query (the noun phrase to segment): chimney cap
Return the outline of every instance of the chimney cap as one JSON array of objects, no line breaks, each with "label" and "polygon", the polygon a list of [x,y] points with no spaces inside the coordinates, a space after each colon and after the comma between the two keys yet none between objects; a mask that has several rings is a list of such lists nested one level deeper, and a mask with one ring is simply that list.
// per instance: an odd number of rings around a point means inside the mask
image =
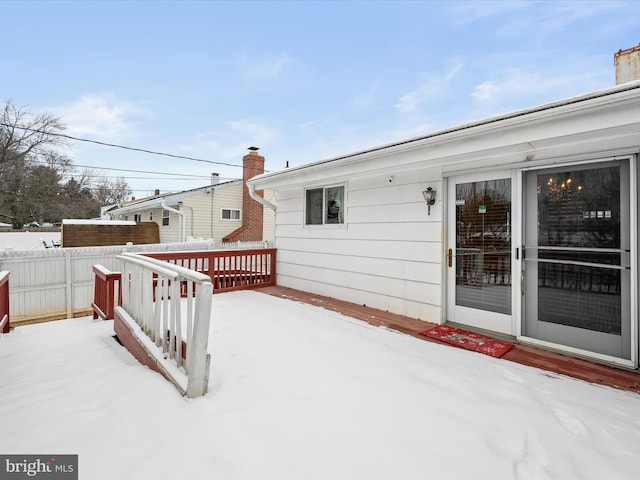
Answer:
[{"label": "chimney cap", "polygon": [[255,146],[252,146],[248,147],[248,150],[254,151],[258,151],[259,149],[260,148]]}]

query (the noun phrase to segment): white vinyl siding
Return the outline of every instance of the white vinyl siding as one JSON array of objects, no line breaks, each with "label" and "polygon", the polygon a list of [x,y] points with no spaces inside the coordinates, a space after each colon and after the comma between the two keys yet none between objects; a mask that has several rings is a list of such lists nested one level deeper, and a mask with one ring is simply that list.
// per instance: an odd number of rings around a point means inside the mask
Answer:
[{"label": "white vinyl siding", "polygon": [[[165,213],[161,207],[141,211],[138,215],[142,218],[148,218],[159,225],[160,239],[162,243],[182,241],[182,229],[186,227],[185,238],[212,239],[219,244],[225,236],[242,226],[241,211],[243,186],[241,181],[226,184],[222,184],[214,188],[197,191],[183,197],[180,205],[168,205],[172,208],[180,210],[185,216],[185,227],[183,227],[183,221],[182,216],[174,212],[166,211],[170,216],[162,217]],[[273,242],[275,229],[275,214],[272,209],[264,207],[263,211],[264,215],[263,232],[263,240]],[[221,211],[240,212],[239,218],[221,220]],[[264,195],[267,200],[275,204],[275,195],[273,191],[265,191]],[[168,218],[169,225],[163,225],[163,219]]]},{"label": "white vinyl siding", "polygon": [[278,284],[349,301],[433,322],[440,321],[442,300],[442,229],[440,208],[433,208],[429,215],[421,192],[429,184],[439,190],[441,186],[441,173],[439,169],[423,169],[394,175],[394,183],[388,183],[388,177],[364,177],[349,181],[345,186],[346,208],[343,212],[349,223],[342,228],[309,228],[306,224],[305,188],[279,190],[276,220],[278,259]]},{"label": "white vinyl siding", "polygon": [[[275,236],[275,211],[268,207],[263,207],[263,240],[270,242],[274,242]],[[265,190],[263,194],[263,198],[272,204],[277,206],[277,200],[275,192],[267,190]]]},{"label": "white vinyl siding", "polygon": [[187,217],[187,237],[211,239],[218,243],[227,235],[242,225],[241,219],[221,221],[220,216],[221,209],[234,209],[239,210],[242,204],[242,183],[237,182],[212,188],[210,192],[202,191],[184,198],[182,208]]}]

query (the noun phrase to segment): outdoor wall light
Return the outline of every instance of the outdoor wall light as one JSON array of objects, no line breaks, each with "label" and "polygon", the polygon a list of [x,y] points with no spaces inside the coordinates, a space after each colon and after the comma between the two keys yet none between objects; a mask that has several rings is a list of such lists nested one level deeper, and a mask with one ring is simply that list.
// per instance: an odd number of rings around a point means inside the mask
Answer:
[{"label": "outdoor wall light", "polygon": [[428,207],[428,215],[430,215],[430,210],[431,206],[435,204],[436,198],[436,190],[434,190],[429,186],[426,190],[422,192],[425,200]]}]

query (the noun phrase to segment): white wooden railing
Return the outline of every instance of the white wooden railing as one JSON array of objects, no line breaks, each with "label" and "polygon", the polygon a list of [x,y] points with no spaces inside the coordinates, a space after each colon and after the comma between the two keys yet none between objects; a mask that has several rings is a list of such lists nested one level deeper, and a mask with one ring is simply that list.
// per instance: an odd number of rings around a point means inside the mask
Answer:
[{"label": "white wooden railing", "polygon": [[133,253],[124,253],[116,258],[121,261],[122,284],[122,305],[116,308],[116,315],[125,322],[129,323],[129,328],[138,335],[138,339],[150,355],[154,356],[163,369],[163,374],[168,375],[179,390],[188,397],[203,395],[207,393],[210,356],[207,351],[212,297],[212,285],[210,277],[186,268]]}]

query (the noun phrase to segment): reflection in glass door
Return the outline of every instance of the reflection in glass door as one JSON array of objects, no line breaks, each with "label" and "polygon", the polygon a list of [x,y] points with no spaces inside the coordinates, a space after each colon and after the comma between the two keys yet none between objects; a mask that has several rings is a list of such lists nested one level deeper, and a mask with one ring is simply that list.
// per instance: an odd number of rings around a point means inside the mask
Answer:
[{"label": "reflection in glass door", "polygon": [[529,337],[618,358],[631,358],[630,325],[630,300],[629,171],[628,162],[617,161],[604,164],[569,167],[527,172],[525,176],[525,313],[524,334]]},{"label": "reflection in glass door", "polygon": [[459,178],[451,191],[456,197],[450,200],[450,205],[456,210],[449,213],[455,220],[455,224],[451,223],[449,238],[455,238],[455,245],[451,245],[448,253],[449,281],[448,320],[463,324],[506,333],[512,333],[511,317],[512,309],[511,220],[512,216],[511,205],[511,178],[481,178],[475,177],[472,182]]}]

